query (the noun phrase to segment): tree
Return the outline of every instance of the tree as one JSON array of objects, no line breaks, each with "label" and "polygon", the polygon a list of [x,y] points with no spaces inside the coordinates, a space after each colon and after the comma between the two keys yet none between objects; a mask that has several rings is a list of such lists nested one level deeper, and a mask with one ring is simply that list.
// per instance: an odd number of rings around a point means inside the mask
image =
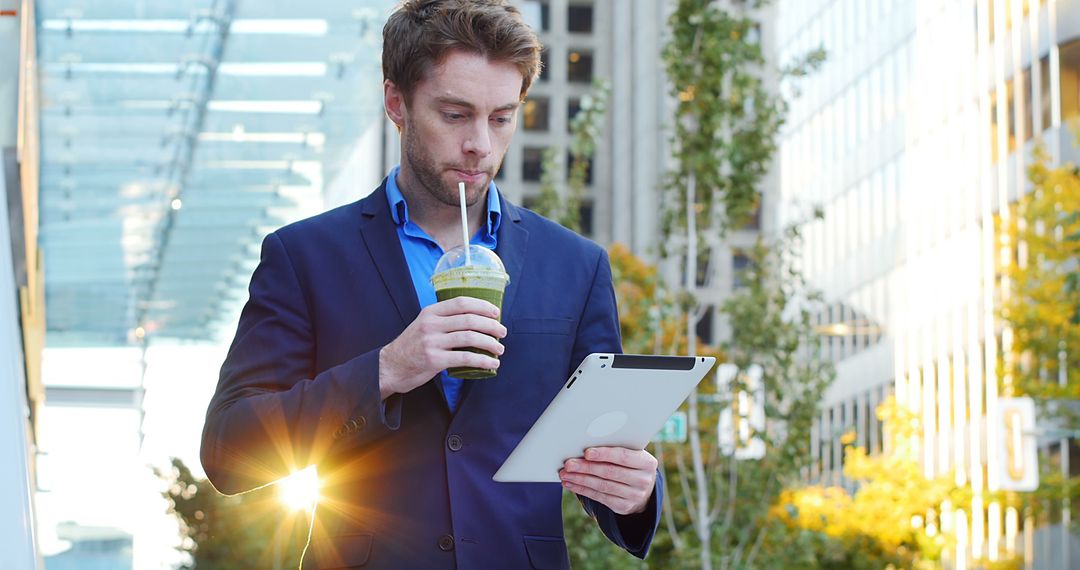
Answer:
[{"label": "tree", "polygon": [[[820,400],[833,377],[832,366],[820,355],[820,342],[811,320],[820,300],[810,292],[796,265],[801,239],[796,225],[791,227],[772,245],[760,240],[750,253],[752,262],[743,280],[747,285],[722,304],[721,311],[733,325],[733,336],[720,347],[728,362],[745,372],[755,365],[761,368],[761,390],[751,397],[763,409],[764,422],[750,433],[750,439],[759,439],[765,450],[759,459],[742,459],[735,451],[746,442],[726,443],[719,440],[718,425],[722,409],[731,409],[736,416],[746,416],[746,410],[735,407],[739,392],[755,393],[747,374],[736,375],[725,391],[719,392],[715,383],[702,383],[697,399],[716,404],[700,407],[697,437],[685,445],[665,445],[662,456],[668,472],[668,500],[673,513],[667,520],[670,548],[659,546],[655,555],[658,567],[711,567],[715,563],[724,568],[770,567],[773,562],[781,563],[789,554],[764,550],[769,535],[781,530],[768,513],[786,487],[800,483],[802,471],[810,465],[810,430]],[[699,446],[700,466],[693,466],[695,445]]]},{"label": "tree", "polygon": [[536,207],[537,212],[558,222],[572,231],[581,233],[581,207],[586,191],[589,172],[607,110],[607,101],[610,95],[610,85],[605,81],[597,79],[593,81],[591,92],[581,99],[579,111],[570,121],[571,141],[568,151],[571,159],[565,189],[558,181],[561,170],[560,157],[567,154],[566,149],[549,148],[543,153],[540,198]]},{"label": "tree", "polygon": [[[1012,206],[1008,224],[1000,230],[1016,252],[1015,263],[1009,264],[1007,272],[1009,287],[1007,298],[1001,309],[1001,317],[1013,334],[1012,353],[1004,372],[1012,378],[1018,395],[1029,395],[1037,400],[1080,399],[1080,376],[1074,372],[1080,369],[1080,290],[1076,286],[1080,258],[1080,173],[1072,164],[1052,168],[1045,150],[1037,148],[1027,174],[1033,188]],[[1080,428],[1080,421],[1061,406],[1060,411],[1071,429]]]},{"label": "tree", "polygon": [[[729,11],[711,0],[679,0],[669,20],[670,40],[662,52],[674,98],[678,100],[671,143],[674,165],[666,182],[662,228],[661,255],[681,260],[684,276],[688,354],[697,354],[694,326],[702,315],[702,308],[694,299],[699,267],[704,267],[704,286],[709,286],[713,254],[729,229],[739,226],[760,204],[760,184],[776,152],[776,139],[787,108],[784,99],[769,88],[764,79],[775,74],[766,63],[759,40],[760,25],[753,12],[767,3],[759,0]],[[816,346],[807,308],[800,300],[813,300],[805,292],[789,248],[797,245],[798,232],[791,228],[775,250],[760,244],[755,252],[756,270],[749,291],[723,305],[737,335],[725,349],[742,369],[752,363],[765,367],[766,417],[766,457],[758,462],[711,459],[717,453],[711,411],[699,409],[697,392],[691,395],[688,407],[690,475],[682,476],[681,496],[694,537],[698,565],[710,570],[715,560],[725,567],[751,565],[757,553],[765,508],[806,456],[810,422],[831,373],[808,347]],[[802,76],[820,64],[825,54],[816,49],[783,74]],[[711,541],[717,537],[724,553],[718,557]],[[683,551],[681,534],[674,534],[673,544]],[[677,233],[685,233],[685,241],[672,240]],[[737,381],[734,390],[746,389]]]},{"label": "tree", "polygon": [[846,434],[841,440],[846,446],[843,473],[861,486],[852,495],[842,488],[813,485],[784,491],[770,514],[787,527],[788,533],[778,533],[779,539],[793,544],[776,546],[775,551],[801,550],[805,555],[795,558],[801,562],[788,567],[873,569],[889,567],[919,568],[936,566],[944,548],[950,545],[952,539],[940,529],[938,518],[944,506],[968,504],[971,490],[958,487],[951,473],[932,480],[924,478],[918,454],[922,428],[918,414],[899,405],[892,397],[878,407],[877,414],[882,421],[889,441],[884,445],[885,453],[871,457],[865,447],[851,446],[855,433]]},{"label": "tree", "polygon": [[203,570],[233,570],[239,568],[298,568],[303,550],[308,538],[310,520],[307,513],[289,513],[283,508],[275,488],[270,485],[241,495],[225,496],[218,493],[206,479],[196,478],[181,460],[173,458],[171,471],[157,473],[168,486],[163,495],[170,504],[169,513],[177,517],[183,538],[179,549],[192,557],[192,564],[183,568]]},{"label": "tree", "polygon": [[[1013,338],[1008,352],[1001,361],[999,374],[1006,380],[1004,396],[1031,396],[1040,408],[1040,429],[1080,429],[1080,326],[1080,170],[1073,164],[1053,166],[1047,153],[1041,146],[1034,150],[1032,162],[1026,173],[1031,189],[1007,209],[1008,215],[997,217],[997,232],[1014,256],[1006,267],[1000,318]],[[1040,486],[1034,493],[1006,493],[1001,500],[1043,525],[1061,521],[1063,507],[1080,505],[1080,477],[1070,475],[1063,467],[1061,454],[1041,453]]]}]

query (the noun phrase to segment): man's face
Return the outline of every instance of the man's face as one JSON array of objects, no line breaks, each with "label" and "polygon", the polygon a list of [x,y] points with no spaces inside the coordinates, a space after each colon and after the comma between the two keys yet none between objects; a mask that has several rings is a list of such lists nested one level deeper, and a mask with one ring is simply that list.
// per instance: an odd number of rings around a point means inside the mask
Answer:
[{"label": "man's face", "polygon": [[479,55],[454,50],[423,80],[416,85],[409,105],[401,105],[400,126],[403,122],[403,152],[401,168],[402,183],[411,189],[424,192],[442,204],[459,206],[458,182],[466,183],[466,204],[473,205],[482,197],[501,164],[516,126],[517,111],[523,78],[513,63],[491,62]]}]

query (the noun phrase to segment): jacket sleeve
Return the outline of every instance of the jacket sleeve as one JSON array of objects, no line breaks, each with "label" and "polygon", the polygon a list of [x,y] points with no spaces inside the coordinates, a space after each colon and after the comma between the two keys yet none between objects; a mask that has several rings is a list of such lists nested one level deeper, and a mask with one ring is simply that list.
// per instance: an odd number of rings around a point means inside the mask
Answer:
[{"label": "jacket sleeve", "polygon": [[[613,287],[610,263],[606,252],[601,251],[588,298],[581,316],[570,363],[575,367],[589,354],[596,352],[622,353],[617,303]],[[663,498],[661,474],[657,472],[656,484],[648,505],[643,512],[632,515],[618,515],[606,506],[587,497],[577,496],[587,513],[596,520],[601,530],[613,543],[639,558],[645,558],[659,524]]]},{"label": "jacket sleeve", "polygon": [[333,452],[334,446],[349,440],[351,445],[365,445],[399,428],[401,398],[400,394],[381,402],[378,378],[379,347],[315,375],[315,337],[306,297],[281,238],[274,232],[263,241],[261,259],[250,281],[249,298],[242,312],[236,335],[222,367],[216,392],[209,405],[202,437],[201,460],[208,477],[218,491],[228,494],[241,493],[275,481],[309,465],[318,465]]}]

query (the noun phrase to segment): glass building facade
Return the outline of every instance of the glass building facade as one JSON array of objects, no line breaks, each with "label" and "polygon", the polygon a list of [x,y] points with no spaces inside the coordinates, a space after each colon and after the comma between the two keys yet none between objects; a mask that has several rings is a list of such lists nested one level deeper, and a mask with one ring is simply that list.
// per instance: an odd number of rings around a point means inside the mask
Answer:
[{"label": "glass building facade", "polygon": [[[818,460],[810,478],[854,488],[842,475],[841,434],[854,430],[858,443],[880,451],[885,440],[873,410],[887,395],[920,414],[923,430],[919,455],[926,477],[955,474],[957,484],[971,487],[972,502],[941,509],[939,524],[958,539],[948,558],[954,567],[1021,554],[1029,567],[1069,567],[1068,534],[1053,524],[1041,526],[992,498],[1001,487],[998,442],[988,439],[989,421],[1001,398],[1011,393],[1010,377],[998,378],[998,363],[1010,353],[1011,333],[997,315],[1007,289],[1003,276],[1017,246],[995,231],[995,219],[1008,222],[1009,207],[1026,188],[1025,170],[1035,144],[1043,143],[1056,164],[1076,159],[1067,123],[1080,113],[1080,4],[1061,0],[779,0],[777,14],[777,54],[782,66],[819,47],[828,53],[822,69],[799,82],[780,149],[780,221],[786,223],[805,221],[816,207],[824,210],[824,218],[804,224],[803,268],[832,305],[817,318],[826,351],[836,363],[838,375],[816,424],[813,449]],[[1057,522],[1067,526],[1070,514],[1067,506]],[[1060,453],[1068,466],[1068,445]]]}]

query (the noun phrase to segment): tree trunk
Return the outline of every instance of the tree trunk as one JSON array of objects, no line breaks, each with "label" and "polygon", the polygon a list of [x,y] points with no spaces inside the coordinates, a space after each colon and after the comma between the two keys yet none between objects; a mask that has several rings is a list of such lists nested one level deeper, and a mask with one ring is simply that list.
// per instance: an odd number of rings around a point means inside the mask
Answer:
[{"label": "tree trunk", "polygon": [[[708,481],[706,477],[704,462],[702,456],[697,404],[697,389],[695,388],[689,397],[688,420],[688,429],[695,480],[697,500],[696,530],[700,543],[701,569],[711,570],[711,522],[709,514]],[[686,290],[692,294],[696,287],[697,247],[695,178],[692,172],[688,180],[687,195],[687,253],[685,271],[686,277]],[[691,306],[687,311],[687,355],[696,357],[696,325],[694,318],[695,310]]]}]

